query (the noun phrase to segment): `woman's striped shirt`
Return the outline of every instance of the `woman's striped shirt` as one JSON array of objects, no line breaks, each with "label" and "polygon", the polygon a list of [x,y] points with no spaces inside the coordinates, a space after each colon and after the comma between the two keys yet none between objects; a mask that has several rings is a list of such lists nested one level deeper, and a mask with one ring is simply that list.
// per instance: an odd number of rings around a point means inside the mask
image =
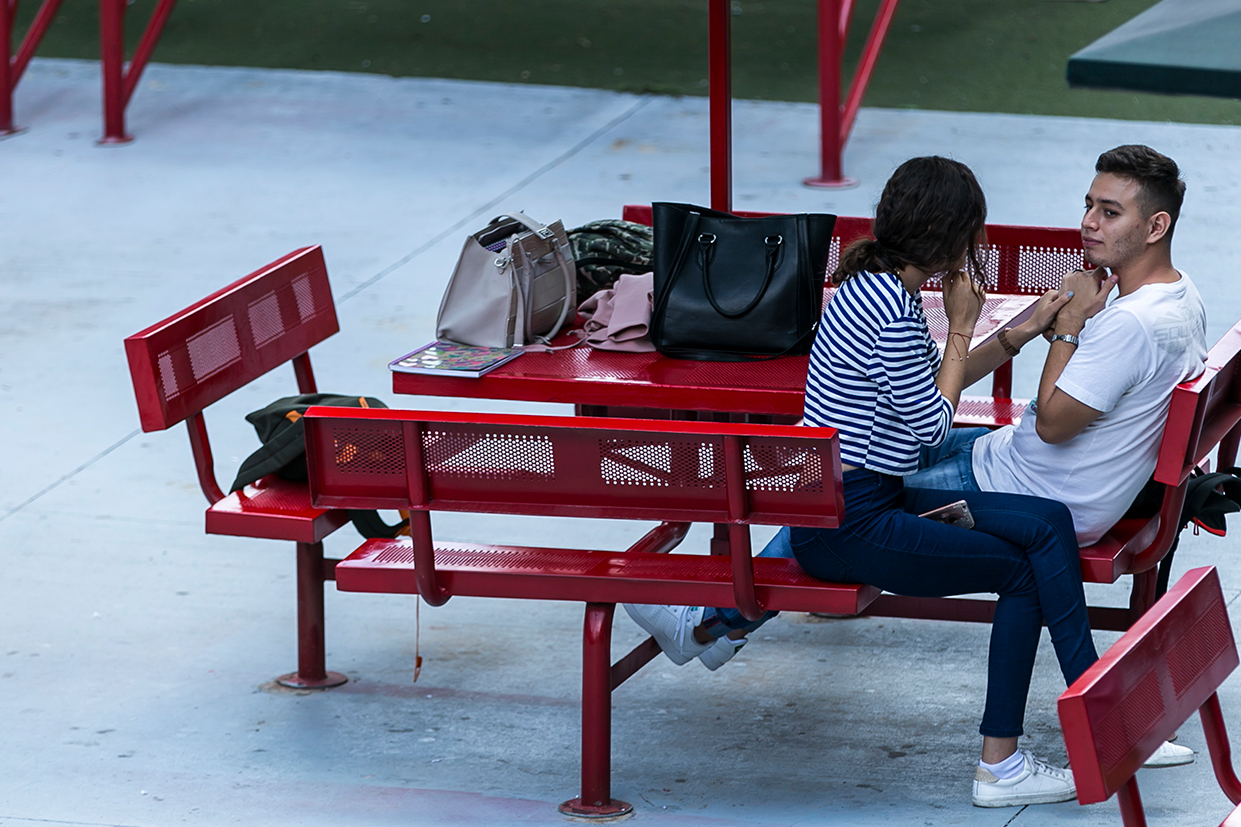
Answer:
[{"label": "woman's striped shirt", "polygon": [[931,339],[923,313],[920,293],[911,296],[894,274],[862,272],[839,286],[824,312],[810,358],[804,409],[806,425],[835,427],[839,432],[842,462],[886,474],[905,475],[916,472],[920,445],[940,445],[948,435],[954,411],[934,382],[942,360],[938,349]]}]

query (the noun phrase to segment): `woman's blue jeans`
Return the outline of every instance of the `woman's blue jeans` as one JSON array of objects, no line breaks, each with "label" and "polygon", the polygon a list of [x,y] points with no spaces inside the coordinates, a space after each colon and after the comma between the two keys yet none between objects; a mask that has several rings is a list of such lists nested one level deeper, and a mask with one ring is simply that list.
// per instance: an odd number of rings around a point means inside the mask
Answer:
[{"label": "woman's blue jeans", "polygon": [[[1025,706],[1042,624],[1046,622],[1066,683],[1071,683],[1097,659],[1089,627],[1073,525],[1067,507],[1054,501],[1020,495],[904,488],[901,479],[858,468],[844,473],[845,520],[837,530],[791,528],[792,549],[800,565],[812,576],[835,582],[867,583],[899,595],[934,597],[986,592],[998,594],[990,644],[987,697],[980,731],[984,736],[1013,737],[1022,734]],[[915,515],[965,498],[977,523],[973,531],[953,527]]]}]

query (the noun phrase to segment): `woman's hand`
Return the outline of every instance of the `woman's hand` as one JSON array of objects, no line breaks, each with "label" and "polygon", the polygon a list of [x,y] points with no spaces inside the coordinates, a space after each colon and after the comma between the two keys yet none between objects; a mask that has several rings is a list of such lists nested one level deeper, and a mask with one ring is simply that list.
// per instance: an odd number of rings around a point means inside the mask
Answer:
[{"label": "woman's hand", "polygon": [[1061,291],[1071,297],[1063,312],[1056,316],[1056,333],[1070,333],[1075,335],[1083,329],[1086,321],[1102,310],[1110,293],[1117,283],[1117,277],[1102,268],[1092,270],[1079,270],[1071,273],[1062,281]]},{"label": "woman's hand", "polygon": [[1016,329],[1023,343],[1045,332],[1050,330],[1060,310],[1072,299],[1072,295],[1066,290],[1053,290],[1046,291],[1036,304],[1033,313],[1030,318]]},{"label": "woman's hand", "polygon": [[963,269],[942,277],[944,311],[948,319],[950,331],[964,334],[971,339],[981,312],[986,295],[984,286],[976,282]]}]

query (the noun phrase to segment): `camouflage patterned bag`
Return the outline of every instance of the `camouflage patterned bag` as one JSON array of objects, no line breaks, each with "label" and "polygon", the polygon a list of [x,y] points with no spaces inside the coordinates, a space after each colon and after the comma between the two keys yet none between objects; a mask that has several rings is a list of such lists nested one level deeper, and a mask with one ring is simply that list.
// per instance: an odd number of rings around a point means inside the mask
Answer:
[{"label": "camouflage patterned bag", "polygon": [[653,229],[649,226],[616,219],[607,219],[591,222],[567,232],[577,269],[577,293],[579,301],[583,301],[599,291],[611,288],[622,274],[642,274],[652,271],[653,241]]}]

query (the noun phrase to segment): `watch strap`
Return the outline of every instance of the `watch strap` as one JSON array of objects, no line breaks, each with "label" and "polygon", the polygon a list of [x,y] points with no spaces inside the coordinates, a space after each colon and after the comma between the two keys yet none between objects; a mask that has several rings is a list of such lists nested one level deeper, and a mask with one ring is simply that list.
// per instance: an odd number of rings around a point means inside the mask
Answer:
[{"label": "watch strap", "polygon": [[1058,341],[1062,341],[1074,346],[1080,346],[1080,341],[1078,336],[1070,334],[1057,334],[1052,336],[1050,341],[1054,343]]}]

